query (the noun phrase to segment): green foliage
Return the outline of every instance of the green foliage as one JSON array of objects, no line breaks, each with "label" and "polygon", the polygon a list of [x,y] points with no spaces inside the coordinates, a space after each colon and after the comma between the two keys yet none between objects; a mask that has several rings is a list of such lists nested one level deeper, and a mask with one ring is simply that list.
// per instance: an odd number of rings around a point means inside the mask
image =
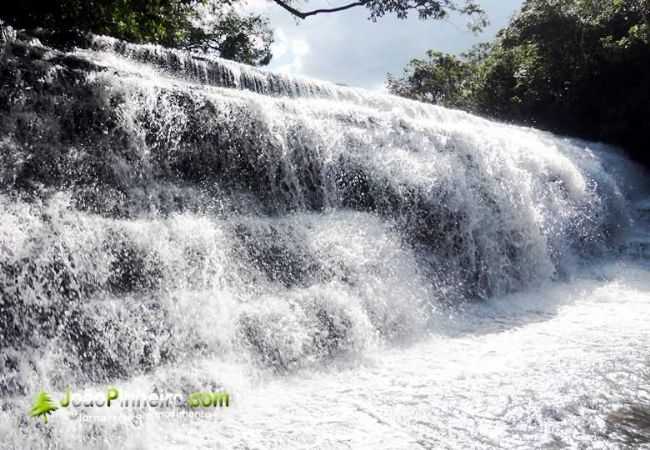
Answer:
[{"label": "green foliage", "polygon": [[477,47],[471,52],[459,57],[430,50],[427,53],[427,60],[414,59],[409,63],[404,71],[404,78],[396,78],[389,74],[387,84],[388,88],[393,94],[413,98],[421,101],[434,103],[449,107],[474,110],[473,98],[477,60],[482,57],[484,47]]},{"label": "green foliage", "polygon": [[[255,65],[264,65],[270,63],[273,34],[266,19],[261,16],[252,14],[246,15],[239,14],[236,7],[243,0],[61,0],[45,2],[40,0],[26,0],[18,2],[7,1],[0,4],[0,21],[16,28],[29,30],[44,29],[38,36],[53,46],[70,47],[83,41],[83,34],[89,32],[108,35],[134,43],[153,43],[165,46],[215,53],[225,58]],[[413,11],[422,19],[442,19],[453,13],[469,16],[473,19],[469,26],[474,30],[481,30],[487,22],[483,11],[475,0],[358,0],[332,7],[303,12],[295,8],[292,0],[269,0],[301,19],[318,14],[333,13],[356,7],[366,7],[370,12],[369,19],[374,21],[389,13],[403,19]]]},{"label": "green foliage", "polygon": [[196,24],[183,43],[184,48],[209,52],[215,52],[225,58],[254,65],[265,65],[269,63],[272,57],[271,48],[273,41],[273,35],[267,19],[257,15],[239,15],[232,8],[226,7],[220,2],[210,2],[199,8]]},{"label": "green foliage", "polygon": [[420,19],[443,19],[449,16],[450,13],[456,13],[469,16],[473,16],[476,20],[473,24],[476,31],[487,25],[486,16],[476,1],[468,0],[461,2],[450,0],[371,0],[363,3],[370,12],[370,19],[375,20],[389,13],[395,14],[398,18],[403,19],[407,17],[410,11],[415,11]]},{"label": "green foliage", "polygon": [[487,25],[487,20],[484,12],[476,0],[354,0],[348,3],[333,2],[331,6],[306,11],[297,9],[293,0],[271,0],[276,4],[283,8],[297,18],[304,19],[313,15],[335,13],[353,8],[364,7],[370,11],[369,19],[374,21],[388,14],[392,14],[401,20],[406,18],[414,11],[420,19],[443,19],[454,13],[471,17],[470,28],[474,31],[480,30]]},{"label": "green foliage", "polygon": [[[636,158],[650,163],[644,130],[650,129],[650,0],[527,0],[508,26],[500,32],[488,52],[458,57],[443,55],[429,60],[425,65],[410,63],[404,77],[396,80],[389,77],[388,86],[392,93],[461,108],[500,119],[533,125],[559,132],[616,143],[628,148]],[[448,57],[454,59],[456,64],[447,64]],[[446,94],[441,97],[434,94],[441,90]],[[449,77],[455,81],[450,84],[445,82]]]},{"label": "green foliage", "polygon": [[472,69],[470,65],[455,56],[429,50],[427,54],[428,60],[413,59],[407,66],[405,79],[397,79],[388,74],[388,87],[391,92],[397,95],[406,96],[422,101],[434,103],[452,107],[460,106],[462,99],[463,85],[470,76],[468,72]]},{"label": "green foliage", "polygon": [[46,2],[31,0],[25,0],[18,2],[4,2],[0,10],[0,17],[10,25],[19,28],[32,29],[40,27],[61,32],[88,31],[100,34],[106,34],[133,42],[151,42],[169,46],[175,44],[183,37],[190,25],[193,8],[200,0],[62,0]]},{"label": "green foliage", "polygon": [[155,43],[163,46],[215,52],[223,57],[251,64],[268,64],[271,58],[270,46],[273,41],[273,35],[265,19],[255,15],[241,16],[234,11],[232,0],[65,0],[46,2],[27,0],[19,2],[4,2],[0,8],[0,18],[6,23],[16,28],[31,30],[40,28],[53,32],[44,36],[49,44],[65,46],[75,44],[81,35],[86,32],[108,35],[135,43]]},{"label": "green foliage", "polygon": [[55,404],[50,398],[49,394],[44,391],[40,391],[35,399],[31,410],[30,411],[30,416],[35,417],[43,417],[45,424],[48,420],[47,415],[58,409],[58,408]]}]

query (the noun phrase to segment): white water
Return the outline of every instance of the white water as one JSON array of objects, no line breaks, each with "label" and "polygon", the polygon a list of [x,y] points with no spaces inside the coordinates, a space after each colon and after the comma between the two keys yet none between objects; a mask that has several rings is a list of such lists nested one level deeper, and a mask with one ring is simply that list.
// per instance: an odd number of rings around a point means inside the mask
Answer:
[{"label": "white water", "polygon": [[[68,55],[97,65],[83,70],[80,93],[66,83],[68,61],[52,51],[40,56],[46,75],[33,82],[3,121],[0,240],[3,305],[0,441],[7,448],[411,448],[621,447],[607,426],[608,415],[627,403],[642,401],[650,328],[647,180],[644,173],[611,148],[484,120],[464,113],[319,82],[290,79],[222,61],[200,61],[155,47],[128,46],[97,37],[92,48]],[[109,383],[128,395],[147,396],[154,392],[185,392],[223,386],[233,397],[232,406],[203,418],[161,418],[152,412],[84,408],[83,412],[107,422],[82,422],[73,409],[55,411],[47,425],[26,415],[32,396],[43,387],[60,399],[67,384],[80,396],[101,396]],[[23,137],[24,116],[35,121],[38,134]],[[70,95],[56,101],[56,88]]]}]

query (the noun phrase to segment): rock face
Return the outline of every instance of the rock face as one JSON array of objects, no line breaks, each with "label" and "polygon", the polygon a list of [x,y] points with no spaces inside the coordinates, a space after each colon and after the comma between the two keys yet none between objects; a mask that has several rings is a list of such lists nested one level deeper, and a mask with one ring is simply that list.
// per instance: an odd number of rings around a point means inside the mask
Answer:
[{"label": "rock face", "polygon": [[132,46],[108,38],[91,37],[89,47],[65,53],[12,37],[2,46],[0,76],[0,347],[5,371],[0,377],[2,395],[30,392],[47,371],[55,384],[71,378],[80,383],[124,377],[197,355],[241,355],[262,366],[283,372],[411,337],[441,308],[463,301],[516,291],[572,272],[581,262],[609,251],[628,222],[626,196],[637,170],[609,148],[492,122],[463,113],[321,82],[293,79],[216,59],[206,59],[151,46]]}]

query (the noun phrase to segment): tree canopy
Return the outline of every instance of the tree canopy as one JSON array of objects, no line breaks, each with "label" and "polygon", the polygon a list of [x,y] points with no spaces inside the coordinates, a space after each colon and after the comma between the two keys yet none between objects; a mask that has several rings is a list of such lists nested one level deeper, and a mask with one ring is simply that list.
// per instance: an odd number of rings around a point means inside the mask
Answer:
[{"label": "tree canopy", "polygon": [[429,51],[426,59],[413,59],[401,77],[388,76],[388,89],[395,94],[467,110],[499,119],[532,125],[562,133],[611,142],[624,146],[638,159],[650,162],[647,147],[646,130],[650,129],[650,0],[526,0],[520,11],[505,29],[501,30],[493,43],[475,48],[472,52],[458,56]]},{"label": "tree canopy", "polygon": [[[0,4],[0,20],[15,28],[31,30],[39,28],[51,33],[46,35],[47,42],[52,45],[65,46],[75,45],[83,33],[89,32],[108,35],[124,40],[137,43],[154,43],[169,47],[182,48],[214,53],[226,58],[254,65],[268,64],[272,58],[271,49],[273,34],[266,18],[258,14],[244,14],[240,12],[242,0],[61,0],[45,2],[38,0],[24,0],[19,2],[7,1]],[[369,19],[375,21],[388,13],[404,19],[413,11],[420,19],[443,19],[453,12],[472,17],[471,27],[477,31],[487,23],[484,13],[475,0],[360,0],[328,7],[303,10],[304,4],[295,0],[268,0],[300,20],[319,14],[335,13],[358,7],[365,7],[369,12]]]},{"label": "tree canopy", "polygon": [[273,34],[266,19],[256,14],[242,15],[235,10],[233,0],[61,0],[46,2],[34,0],[25,0],[18,2],[4,2],[0,8],[0,19],[12,27],[30,30],[40,28],[52,32],[49,44],[76,44],[76,36],[86,32],[104,34],[135,43],[154,43],[169,47],[193,49],[213,52],[223,57],[246,63],[259,65],[268,64],[271,58],[270,48],[273,41]]}]

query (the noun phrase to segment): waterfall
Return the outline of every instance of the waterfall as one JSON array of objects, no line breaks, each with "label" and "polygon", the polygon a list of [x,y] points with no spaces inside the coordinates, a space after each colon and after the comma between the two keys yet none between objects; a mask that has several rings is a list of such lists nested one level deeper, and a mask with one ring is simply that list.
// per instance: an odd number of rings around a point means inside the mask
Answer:
[{"label": "waterfall", "polygon": [[60,391],[71,381],[81,385],[129,378],[196,357],[237,358],[280,375],[411,340],[432,327],[432,318],[448,309],[535,288],[550,281],[569,280],[579,268],[620,252],[636,217],[630,204],[642,190],[645,175],[615,148],[479,118],[467,113],[319,81],[281,75],[214,58],[94,36],[88,47],[65,54],[33,42],[14,40],[5,46],[0,73],[0,362],[0,392],[4,396],[32,395],[45,380]]}]

